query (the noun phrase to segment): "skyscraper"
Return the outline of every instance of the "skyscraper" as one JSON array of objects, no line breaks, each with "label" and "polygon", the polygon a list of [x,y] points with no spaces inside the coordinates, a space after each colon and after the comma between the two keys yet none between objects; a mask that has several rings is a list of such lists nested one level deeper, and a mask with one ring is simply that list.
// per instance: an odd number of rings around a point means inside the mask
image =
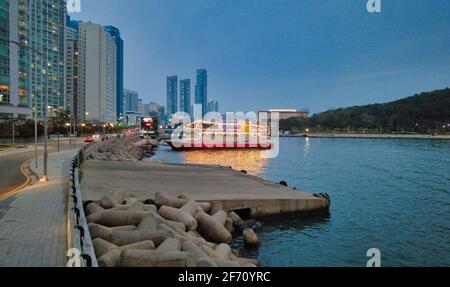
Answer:
[{"label": "skyscraper", "polygon": [[125,104],[124,109],[124,113],[129,112],[138,112],[139,110],[139,96],[138,92],[126,89],[124,91]]},{"label": "skyscraper", "polygon": [[219,112],[219,102],[214,100],[212,100],[208,102],[208,112]]},{"label": "skyscraper", "polygon": [[219,102],[217,101],[215,101],[214,110],[215,112],[219,113]]},{"label": "skyscraper", "polygon": [[172,77],[167,77],[167,112],[169,116],[178,112],[178,77],[176,76],[170,76]]},{"label": "skyscraper", "polygon": [[38,114],[42,115],[46,108],[43,95],[46,91],[47,84],[45,74],[48,76],[48,105],[53,110],[64,108],[65,104],[65,53],[66,3],[64,0],[20,0],[19,2],[25,6],[29,5],[29,15],[30,23],[28,31],[30,36],[29,46],[38,50],[45,55],[49,63],[47,66],[46,62],[36,51],[30,50],[31,68],[31,94],[33,106],[37,108]]},{"label": "skyscraper", "polygon": [[189,78],[184,80],[180,80],[180,111],[183,112],[190,114],[190,110],[191,102],[190,97],[191,87]]},{"label": "skyscraper", "polygon": [[29,60],[31,53],[30,49],[20,47],[9,42],[14,41],[24,45],[28,45],[30,41],[30,21],[29,14],[31,9],[28,1],[22,0],[0,0],[0,119],[18,118],[26,118],[31,116],[30,64]]},{"label": "skyscraper", "polygon": [[116,68],[117,66],[116,61],[117,57],[115,41],[110,34],[106,32],[103,26],[96,24],[83,22],[79,22],[79,26],[78,30],[79,36],[78,46],[79,54],[79,76],[78,117],[79,121],[85,121],[116,122],[116,102],[117,94],[116,83],[117,77]]},{"label": "skyscraper", "polygon": [[124,87],[123,81],[124,77],[124,43],[121,37],[119,29],[113,26],[106,26],[105,29],[112,36],[114,41],[116,45],[116,90],[117,88],[116,95],[116,103],[117,105],[116,110],[116,114],[118,118],[123,117],[124,115],[123,97],[124,97],[123,93]]},{"label": "skyscraper", "polygon": [[78,57],[79,59],[78,38],[78,21],[71,20],[69,16],[67,16],[66,33],[66,107],[70,109],[73,120],[76,124],[80,122],[78,118],[79,113],[78,111],[79,103],[78,105],[79,97],[79,64]]},{"label": "skyscraper", "polygon": [[199,69],[198,71],[197,69],[197,81],[195,89],[195,104],[201,104],[202,106],[202,116],[204,116],[207,112],[207,103],[208,105],[207,96],[207,70],[203,69]]},{"label": "skyscraper", "polygon": [[[38,116],[42,116],[47,107],[44,101],[44,95],[48,93],[48,105],[54,110],[64,107],[65,81],[64,72],[66,2],[63,0],[0,0],[0,17],[1,25],[0,36],[2,40],[0,44],[0,102],[6,104],[0,107],[0,117],[9,118],[17,117],[26,118],[31,116],[31,106],[36,107]],[[19,47],[9,41],[14,41],[39,51],[48,59],[48,66],[46,61],[37,51],[23,47]],[[48,78],[48,87],[46,81],[46,74]]]},{"label": "skyscraper", "polygon": [[144,104],[142,99],[138,99],[138,112],[142,114],[140,115],[144,115]]}]

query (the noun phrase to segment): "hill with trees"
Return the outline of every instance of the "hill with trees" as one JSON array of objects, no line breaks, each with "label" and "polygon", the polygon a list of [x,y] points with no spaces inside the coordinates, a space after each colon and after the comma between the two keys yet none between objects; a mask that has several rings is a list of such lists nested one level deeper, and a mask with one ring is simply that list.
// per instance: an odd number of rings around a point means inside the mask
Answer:
[{"label": "hill with trees", "polygon": [[391,102],[382,104],[376,104],[336,109],[317,114],[307,119],[293,118],[280,121],[280,130],[296,132],[302,132],[306,129],[310,129],[312,132],[321,131],[347,132],[348,130],[362,132],[405,132],[428,133],[445,133],[450,131],[450,88],[418,94],[414,96]]}]

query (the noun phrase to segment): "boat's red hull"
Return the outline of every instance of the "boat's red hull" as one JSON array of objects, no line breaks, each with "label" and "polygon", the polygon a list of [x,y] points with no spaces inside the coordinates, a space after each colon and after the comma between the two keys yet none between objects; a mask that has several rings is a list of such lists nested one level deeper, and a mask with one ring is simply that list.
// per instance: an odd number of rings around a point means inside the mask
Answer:
[{"label": "boat's red hull", "polygon": [[175,147],[171,141],[166,141],[173,150],[180,151],[201,150],[267,150],[272,148],[272,145],[250,144],[240,145],[236,144],[230,145],[216,145],[212,146],[204,144],[200,145],[184,145],[180,147]]}]

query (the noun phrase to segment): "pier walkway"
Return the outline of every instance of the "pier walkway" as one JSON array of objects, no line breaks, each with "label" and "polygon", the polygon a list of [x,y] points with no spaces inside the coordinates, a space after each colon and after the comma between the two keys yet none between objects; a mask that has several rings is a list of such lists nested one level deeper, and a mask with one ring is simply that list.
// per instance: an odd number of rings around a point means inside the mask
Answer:
[{"label": "pier walkway", "polygon": [[187,165],[165,164],[157,162],[135,162],[125,161],[121,162],[107,161],[87,161],[84,166],[81,187],[83,200],[98,200],[117,191],[124,191],[142,200],[154,198],[155,193],[162,192],[175,196],[184,192],[195,200],[222,203],[225,210],[250,209],[252,216],[259,217],[288,212],[296,212],[322,210],[328,208],[326,201],[315,197],[311,194],[270,182],[261,178],[249,175],[224,167],[197,165]]},{"label": "pier walkway", "polygon": [[[49,183],[37,183],[24,189],[15,195],[0,202],[0,267],[65,267],[67,244],[67,232],[66,227],[67,213],[68,176],[70,172],[70,163],[77,150],[49,154],[49,163],[48,167]],[[42,164],[40,164],[38,169],[34,169],[33,165],[29,165],[38,176],[43,177]]]}]

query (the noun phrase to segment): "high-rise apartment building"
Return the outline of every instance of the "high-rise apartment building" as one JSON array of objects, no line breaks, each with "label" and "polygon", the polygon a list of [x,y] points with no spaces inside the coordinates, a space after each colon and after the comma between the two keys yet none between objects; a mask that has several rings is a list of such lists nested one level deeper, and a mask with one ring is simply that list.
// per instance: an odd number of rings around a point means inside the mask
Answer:
[{"label": "high-rise apartment building", "polygon": [[178,112],[178,77],[176,76],[170,76],[172,77],[167,77],[167,113],[169,116]]},{"label": "high-rise apartment building", "polygon": [[[65,28],[66,2],[62,0],[0,0],[0,38],[0,117],[7,118],[24,118],[31,117],[31,106],[36,107],[38,116],[42,116],[46,110],[51,112],[64,107],[65,81],[64,61],[65,47]],[[48,93],[48,105],[52,109],[48,110],[44,100]],[[20,45],[9,42],[13,41]]]},{"label": "high-rise apartment building", "polygon": [[78,107],[79,109],[79,56],[78,39],[79,41],[78,32],[78,21],[71,20],[69,16],[67,16],[66,33],[66,107],[70,110],[72,117],[73,122],[76,124],[80,122],[80,119],[78,119],[79,112]]},{"label": "high-rise apartment building", "polygon": [[[28,45],[44,54],[47,59],[48,63],[34,50],[30,50],[30,58],[31,72],[30,76],[31,92],[31,99],[33,106],[37,108],[38,115],[42,115],[47,108],[43,95],[48,94],[48,96],[49,116],[58,109],[64,108],[65,104],[65,51],[66,7],[66,1],[62,0],[30,0],[26,1],[18,1],[23,5],[29,7],[29,40]],[[15,1],[8,1],[11,3]],[[46,87],[48,86],[48,93]]]},{"label": "high-rise apartment building", "polygon": [[[111,26],[106,27],[89,22],[73,21],[67,16],[66,41],[66,77],[67,81],[66,100],[66,105],[71,111],[74,119],[78,124],[86,121],[101,122],[114,122],[117,120],[118,106],[123,110],[123,90],[122,86],[120,87],[121,93],[118,92],[118,86],[123,85],[123,42],[120,38],[120,30]],[[118,49],[122,51],[118,53]]]},{"label": "high-rise apartment building", "polygon": [[204,116],[207,112],[207,106],[208,102],[207,97],[207,70],[203,69],[199,69],[198,71],[197,69],[197,81],[195,89],[195,104],[198,105],[202,105],[202,116]]},{"label": "high-rise apartment building", "polygon": [[138,112],[139,110],[139,96],[138,92],[126,89],[124,91],[124,99],[125,97],[124,105],[125,109],[124,112]]},{"label": "high-rise apartment building", "polygon": [[214,100],[212,100],[208,102],[208,109],[207,107],[208,112],[219,112],[219,102]]},{"label": "high-rise apartment building", "polygon": [[119,29],[113,26],[106,26],[105,29],[111,35],[114,40],[116,47],[116,103],[117,105],[116,110],[116,114],[118,118],[123,117],[124,113],[123,99],[124,97],[123,93],[124,87],[124,42],[121,37]]},{"label": "high-rise apartment building", "polygon": [[140,115],[144,115],[144,104],[142,99],[138,99],[138,112],[142,114]]},{"label": "high-rise apartment building", "polygon": [[0,119],[27,118],[31,117],[31,99],[30,76],[31,69],[29,60],[31,55],[31,50],[9,42],[14,41],[23,45],[28,46],[30,42],[30,5],[29,1],[23,0],[0,0]]},{"label": "high-rise apartment building", "polygon": [[117,54],[115,42],[112,36],[107,32],[103,26],[96,24],[83,22],[79,22],[78,29],[78,41],[79,85],[79,93],[77,105],[78,113],[77,118],[82,122],[86,121],[101,122],[116,122],[117,80],[117,75],[116,71],[117,65]]},{"label": "high-rise apartment building", "polygon": [[191,102],[190,97],[191,99],[190,93],[191,95],[191,86],[189,78],[184,80],[180,80],[180,111],[183,112],[190,114],[190,110]]}]

